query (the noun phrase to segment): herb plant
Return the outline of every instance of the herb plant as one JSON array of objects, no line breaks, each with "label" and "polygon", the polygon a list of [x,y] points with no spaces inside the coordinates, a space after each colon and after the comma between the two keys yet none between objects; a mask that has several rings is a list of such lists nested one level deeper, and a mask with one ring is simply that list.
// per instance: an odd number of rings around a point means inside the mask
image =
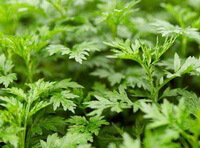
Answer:
[{"label": "herb plant", "polygon": [[200,45],[200,0],[173,0],[169,1],[161,0],[150,1],[145,0],[23,0],[0,0],[0,147],[5,148],[136,148],[200,148],[200,99],[199,94],[200,80],[200,59],[199,55]]}]

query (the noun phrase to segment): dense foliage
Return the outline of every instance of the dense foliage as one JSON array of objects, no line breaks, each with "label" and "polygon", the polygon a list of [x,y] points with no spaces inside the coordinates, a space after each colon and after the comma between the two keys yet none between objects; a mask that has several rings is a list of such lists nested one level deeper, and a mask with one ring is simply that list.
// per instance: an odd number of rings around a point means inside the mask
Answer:
[{"label": "dense foliage", "polygon": [[107,148],[200,148],[200,91],[200,59],[199,55],[200,47],[200,0],[76,0],[0,0],[0,147],[5,148]]}]

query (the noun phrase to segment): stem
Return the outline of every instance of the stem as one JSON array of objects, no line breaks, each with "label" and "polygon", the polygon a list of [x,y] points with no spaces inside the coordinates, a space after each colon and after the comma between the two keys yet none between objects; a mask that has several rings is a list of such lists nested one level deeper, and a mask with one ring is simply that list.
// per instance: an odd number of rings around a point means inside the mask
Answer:
[{"label": "stem", "polygon": [[195,137],[194,142],[192,142],[192,148],[199,148],[198,143],[198,138],[196,139]]},{"label": "stem", "polygon": [[49,1],[60,14],[62,18],[63,17],[65,16],[61,8],[56,4],[50,1]]},{"label": "stem", "polygon": [[32,63],[30,61],[30,54],[26,60],[25,58],[25,62],[27,70],[28,75],[27,78],[29,83],[32,83],[33,79],[32,65]]},{"label": "stem", "polygon": [[193,141],[194,141],[192,144],[192,148],[198,148],[199,146],[198,138],[199,136],[199,131],[195,132],[195,133],[193,137]]},{"label": "stem", "polygon": [[[19,148],[26,148],[26,141],[27,137],[26,139],[27,131],[27,127],[29,119],[29,115],[31,104],[31,103],[29,100],[28,103],[26,107],[25,117],[24,121],[24,125],[23,138],[23,142],[21,147]],[[28,148],[28,145],[27,146]]]},{"label": "stem", "polygon": [[20,141],[19,146],[20,148],[24,148],[25,147],[24,136],[24,132],[23,130],[20,134]]},{"label": "stem", "polygon": [[182,46],[181,50],[182,52],[182,56],[185,57],[186,55],[187,42],[187,38],[184,36],[182,36]]},{"label": "stem", "polygon": [[158,98],[158,94],[160,90],[161,89],[168,83],[177,76],[172,76],[172,77],[165,80],[160,86],[156,88],[155,93],[154,95],[157,96],[157,100],[160,100]]},{"label": "stem", "polygon": [[146,71],[147,76],[150,84],[150,88],[151,98],[154,103],[157,104],[157,97],[158,96],[154,95],[155,94],[155,90],[156,90],[154,85],[152,72],[151,69],[153,67],[149,66],[151,67],[144,65],[143,66],[143,67]]},{"label": "stem", "polygon": [[[186,57],[186,56],[187,52],[186,54],[187,42],[187,36],[186,38],[183,34],[182,39],[182,46],[181,50],[183,58]],[[183,77],[181,77],[178,81],[178,87],[182,87],[183,83]]]},{"label": "stem", "polygon": [[[191,135],[185,132],[184,130],[182,130],[182,128],[180,128],[178,125],[177,126],[175,126],[177,129],[181,134],[186,139],[192,147],[192,148],[198,148],[198,142],[197,142],[197,146],[194,138]],[[197,141],[199,141],[197,140]]]},{"label": "stem", "polygon": [[166,84],[176,77],[177,76],[173,76],[173,77],[167,79],[158,87],[158,91],[163,88]]},{"label": "stem", "polygon": [[28,148],[29,146],[31,137],[32,125],[31,125],[26,135],[27,135],[26,138],[26,147]]},{"label": "stem", "polygon": [[111,26],[112,32],[113,39],[114,38],[118,37],[117,36],[117,25],[113,25]]}]

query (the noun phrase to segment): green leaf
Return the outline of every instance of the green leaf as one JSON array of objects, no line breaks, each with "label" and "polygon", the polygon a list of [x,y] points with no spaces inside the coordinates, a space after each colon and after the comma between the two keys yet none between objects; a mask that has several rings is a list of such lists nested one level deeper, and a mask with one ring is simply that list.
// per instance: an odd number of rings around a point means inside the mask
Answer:
[{"label": "green leaf", "polygon": [[13,67],[12,61],[11,61],[7,59],[6,58],[4,54],[3,53],[0,57],[0,70],[5,74],[9,73]]},{"label": "green leaf", "polygon": [[24,100],[27,100],[27,96],[24,91],[20,88],[14,87],[5,89],[6,90],[11,94],[15,95],[19,97]]},{"label": "green leaf", "polygon": [[0,84],[2,84],[7,88],[9,85],[11,83],[15,80],[17,80],[16,74],[15,73],[11,73],[11,71],[13,67],[12,61],[11,61],[7,59],[6,58],[4,54],[3,53],[0,57]]},{"label": "green leaf", "polygon": [[174,60],[174,71],[177,72],[180,68],[181,64],[181,60],[178,55],[179,54],[175,53]]},{"label": "green leaf", "polygon": [[19,99],[12,97],[0,96],[0,100],[2,101],[0,105],[6,107],[4,108],[8,108],[6,109],[12,113],[10,114],[16,115],[17,111],[19,113],[23,112],[22,107],[23,109],[23,104],[21,103]]},{"label": "green leaf", "polygon": [[127,69],[126,74],[125,73],[126,78],[125,79],[126,85],[131,87],[135,89],[132,91],[137,91],[136,88],[140,88],[142,92],[143,95],[145,93],[142,91],[144,88],[144,90],[148,90],[150,87],[150,85],[146,77],[146,74],[144,69],[139,67],[133,67],[135,68],[131,68]]},{"label": "green leaf", "polygon": [[131,16],[137,9],[133,9],[133,7],[140,1],[135,1],[135,0],[125,4],[120,1],[116,1],[112,0],[114,1],[105,1],[100,5],[98,6],[100,7],[102,12],[101,11],[101,16],[99,17],[97,22],[99,23],[103,22],[107,22],[107,23],[110,27],[113,33],[115,34],[117,30],[118,25],[120,24]]},{"label": "green leaf", "polygon": [[39,101],[41,102],[37,102],[31,109],[29,113],[29,117],[33,116],[35,114],[40,110],[51,104],[50,102],[44,101]]},{"label": "green leaf", "polygon": [[[165,101],[161,104],[160,108],[155,104],[148,104],[144,102],[141,103],[141,110],[145,113],[144,118],[152,119],[150,124],[148,124],[148,128],[152,128],[165,127],[169,125],[170,125],[175,128],[180,125],[183,125],[179,128],[184,128],[184,126],[185,122],[189,115],[189,113],[184,104],[184,99],[180,100],[178,107],[172,104],[168,102],[170,101],[164,100]],[[179,131],[179,129],[176,130]]]},{"label": "green leaf", "polygon": [[109,69],[97,69],[97,70],[91,73],[91,75],[96,76],[98,76],[100,78],[107,78],[111,84],[111,86],[115,86],[113,85],[118,84],[126,77],[124,75],[118,72],[113,71],[115,70]]},{"label": "green leaf", "polygon": [[108,147],[109,148],[141,148],[141,143],[139,139],[135,139],[135,141],[129,134],[125,133],[123,135],[123,143],[119,145],[113,144],[115,143],[110,143]]},{"label": "green leaf", "polygon": [[11,83],[15,80],[17,80],[16,74],[15,73],[11,73],[5,76],[0,76],[0,85],[1,83],[7,88],[8,87],[10,83]]},{"label": "green leaf", "polygon": [[102,94],[104,96],[100,96],[96,95],[95,96],[97,100],[98,101],[94,101],[86,102],[87,106],[88,107],[95,110],[88,114],[90,115],[95,115],[100,116],[104,110],[110,108],[111,110],[111,111],[119,113],[120,111],[121,113],[123,109],[131,108],[133,104],[129,99],[127,96],[126,92],[123,90],[118,91],[120,92],[115,91],[111,92],[112,91],[108,91]]},{"label": "green leaf", "polygon": [[140,140],[137,140],[139,139],[134,140],[126,133],[124,133],[123,135],[124,143],[123,141],[123,146],[121,147],[125,148],[128,148],[132,147],[136,148],[140,148]]},{"label": "green leaf", "polygon": [[77,98],[78,96],[74,94],[69,92],[70,91],[63,91],[60,93],[55,93],[51,98],[51,102],[53,103],[53,107],[55,111],[61,104],[62,106],[65,111],[68,110],[74,113],[74,109],[76,108],[76,104],[70,99]]},{"label": "green leaf", "polygon": [[30,90],[28,92],[28,100],[32,102],[38,99],[39,99],[40,95],[41,95],[48,92],[53,89],[53,87],[55,84],[55,82],[46,82],[42,79],[39,80],[34,83],[28,84],[26,85],[30,87]]},{"label": "green leaf", "polygon": [[158,131],[153,131],[147,130],[145,134],[147,138],[145,138],[144,143],[144,147],[147,148],[157,147],[162,148],[179,148],[183,147],[178,143],[174,142],[175,141],[179,138],[179,133],[176,131],[172,129],[166,128],[168,129],[160,130],[162,131],[156,130]]},{"label": "green leaf", "polygon": [[200,61],[199,57],[198,59],[194,57],[188,57],[177,72],[176,73],[176,74],[181,75],[188,73],[193,74],[194,74],[198,75],[200,71],[199,68],[200,70]]},{"label": "green leaf", "polygon": [[33,123],[33,127],[32,132],[37,134],[42,135],[43,133],[44,128],[45,130],[50,131],[57,132],[59,128],[64,126],[65,124],[65,122],[63,118],[58,116],[53,116],[47,115],[49,116],[45,116],[40,119],[35,125]]},{"label": "green leaf", "polygon": [[162,105],[162,110],[158,110],[160,109],[154,104],[150,105],[151,104],[147,104],[143,102],[141,102],[141,109],[145,114],[144,118],[148,118],[152,119],[152,123],[148,125],[151,127],[157,127],[166,125],[170,123],[170,116],[172,116],[173,108],[171,104],[167,101],[165,100],[163,104]]},{"label": "green leaf", "polygon": [[[137,61],[139,64],[141,61],[141,59],[139,55],[137,54],[139,54],[139,50],[140,46],[139,41],[136,40],[134,44],[131,43],[130,40],[122,41],[124,40],[117,39],[116,40],[110,43],[104,42],[106,44],[114,48],[116,48],[116,49],[112,51],[115,53],[113,56],[109,56],[112,58],[116,58],[129,59]],[[118,49],[120,50],[117,50]]]},{"label": "green leaf", "polygon": [[75,82],[71,81],[71,79],[65,79],[60,81],[55,85],[55,87],[60,88],[68,89],[69,88],[82,88],[84,87]]},{"label": "green leaf", "polygon": [[96,51],[98,51],[99,50],[94,42],[82,42],[84,43],[77,44],[74,46],[73,47],[70,54],[69,59],[75,59],[75,61],[80,63],[81,65],[82,63],[83,62],[81,61],[86,60],[86,56],[89,56],[89,52]]},{"label": "green leaf", "polygon": [[172,46],[175,41],[176,37],[169,37],[171,38],[166,38],[163,44],[159,45],[158,39],[155,46],[153,47],[149,46],[147,43],[136,40],[135,43],[131,43],[129,39],[125,41],[117,39],[111,43],[104,43],[116,49],[113,50],[114,54],[114,55],[108,57],[114,58],[118,58],[134,60],[142,66],[148,66],[152,64],[154,64],[158,62],[160,57]]},{"label": "green leaf", "polygon": [[42,148],[62,148],[60,147],[65,148],[63,147],[72,148],[76,148],[76,147],[87,143],[87,139],[91,136],[90,135],[83,133],[84,134],[76,133],[67,133],[64,137],[60,138],[59,139],[58,134],[49,135],[47,138],[47,140],[45,141],[42,140],[40,141],[41,145]]},{"label": "green leaf", "polygon": [[190,21],[196,18],[197,16],[198,18],[198,13],[192,11],[188,8],[184,7],[182,7],[179,5],[163,4],[162,5],[169,13],[173,15],[176,20],[179,24],[181,26],[183,26]]},{"label": "green leaf", "polygon": [[31,47],[31,38],[33,37],[29,36],[24,37],[14,36],[5,36],[5,39],[8,47],[15,53],[21,57],[24,58],[25,61],[30,60],[29,57],[30,59],[29,55],[31,51],[32,50],[34,50]]},{"label": "green leaf", "polygon": [[177,93],[178,91],[178,95],[179,94],[183,97],[185,98],[185,104],[187,108],[187,110],[189,110],[195,117],[198,111],[199,111],[200,105],[200,99],[194,92],[190,92],[182,89],[178,89]]},{"label": "green leaf", "polygon": [[59,45],[50,45],[45,49],[50,53],[48,54],[52,55],[56,53],[61,53],[61,55],[69,54],[70,53],[70,49],[66,47],[63,45],[57,44]]},{"label": "green leaf", "polygon": [[20,130],[21,132],[21,129],[17,127],[15,127],[9,126],[11,127],[3,128],[1,126],[0,133],[0,141],[2,141],[6,143],[10,143],[14,148],[17,148],[18,146],[19,140],[20,140],[18,136],[17,135]]},{"label": "green leaf", "polygon": [[166,21],[162,20],[156,20],[154,21],[156,22],[151,24],[157,28],[155,29],[159,32],[158,33],[162,34],[162,36],[170,36],[182,34],[182,29],[178,26],[177,25],[175,26]]},{"label": "green leaf", "polygon": [[69,59],[75,59],[75,61],[81,64],[82,64],[83,60],[84,60],[88,59],[85,57],[89,56],[89,52],[99,51],[98,47],[97,47],[95,42],[82,42],[82,43],[74,45],[71,50],[68,48],[62,45],[51,45],[45,49],[50,53],[48,54],[52,55],[56,53],[61,53],[63,55],[67,54],[68,56],[69,54]]},{"label": "green leaf", "polygon": [[88,133],[98,135],[100,128],[103,125],[109,125],[107,124],[109,123],[102,119],[104,117],[96,117],[98,116],[90,117],[89,121],[88,119],[87,121],[85,117],[77,116],[72,116],[71,118],[66,121],[71,124],[69,127],[68,132],[73,133]]},{"label": "green leaf", "polygon": [[178,91],[180,90],[176,89],[170,89],[170,87],[167,87],[162,94],[160,98],[161,100],[161,98],[170,97],[174,97],[178,95]]},{"label": "green leaf", "polygon": [[200,45],[200,34],[198,30],[199,29],[188,27],[187,28],[183,30],[183,35],[198,42]]}]

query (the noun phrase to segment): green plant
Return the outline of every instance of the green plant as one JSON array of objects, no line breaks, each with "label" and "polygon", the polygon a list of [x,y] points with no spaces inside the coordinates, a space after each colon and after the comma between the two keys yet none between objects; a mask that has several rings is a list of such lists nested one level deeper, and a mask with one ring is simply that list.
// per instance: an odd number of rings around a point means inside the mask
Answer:
[{"label": "green plant", "polygon": [[200,101],[199,92],[200,62],[199,51],[200,35],[199,0],[146,1],[126,0],[0,0],[0,147],[5,148],[114,148],[200,148]]}]

